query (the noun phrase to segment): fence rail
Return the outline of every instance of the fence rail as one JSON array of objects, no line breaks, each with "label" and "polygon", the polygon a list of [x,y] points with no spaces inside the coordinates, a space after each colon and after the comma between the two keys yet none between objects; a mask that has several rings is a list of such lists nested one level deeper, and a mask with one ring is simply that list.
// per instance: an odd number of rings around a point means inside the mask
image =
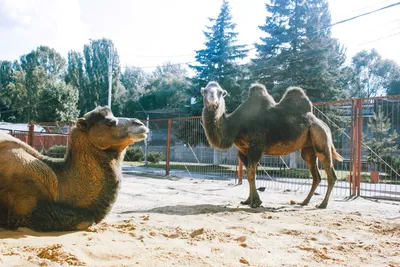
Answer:
[{"label": "fence rail", "polygon": [[[352,99],[329,102],[314,103],[313,113],[330,127],[336,149],[344,158],[343,162],[333,161],[338,180],[332,194],[339,196],[347,196],[356,195],[368,197],[400,200],[400,138],[398,134],[400,130],[400,96],[392,96],[363,99]],[[166,175],[207,179],[236,179],[239,183],[245,175],[245,169],[237,156],[237,149],[233,147],[225,151],[216,150],[209,146],[201,122],[201,117],[189,117],[162,119],[151,119],[147,121],[150,131],[147,140],[133,145],[143,151],[143,157],[137,162],[126,162],[123,168],[127,172],[134,172],[138,174]],[[288,155],[276,156],[263,155],[257,170],[257,186],[262,186],[300,192],[308,192],[312,182],[311,176],[298,151]],[[46,131],[41,133],[34,132],[34,126],[30,126],[29,131],[10,131],[11,134],[41,151],[46,151],[54,145],[67,145],[70,126],[42,125]],[[325,172],[320,170],[323,179],[316,192],[323,194],[327,185]],[[162,160],[158,162],[153,160],[152,153],[162,153]],[[323,168],[319,162],[319,170]]]}]

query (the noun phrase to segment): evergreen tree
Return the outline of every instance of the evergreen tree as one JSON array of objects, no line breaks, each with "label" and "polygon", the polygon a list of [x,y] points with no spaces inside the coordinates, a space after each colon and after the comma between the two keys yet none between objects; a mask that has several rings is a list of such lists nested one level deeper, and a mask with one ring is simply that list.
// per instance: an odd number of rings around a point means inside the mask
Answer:
[{"label": "evergreen tree", "polygon": [[[370,131],[369,135],[364,138],[365,143],[378,155],[382,158],[387,160],[393,158],[394,152],[398,152],[398,140],[397,140],[399,136],[396,130],[392,128],[392,124],[389,117],[385,116],[380,106],[379,105],[377,112],[375,112],[373,116],[369,118],[367,125]],[[378,164],[382,161],[373,153],[369,153],[367,160],[370,162]]]},{"label": "evergreen tree", "polygon": [[323,0],[311,0],[307,1],[297,0],[272,0],[270,4],[265,4],[268,14],[265,25],[258,27],[266,34],[256,46],[257,55],[250,67],[254,80],[265,84],[275,98],[279,99],[288,86],[299,86],[304,89],[312,101],[332,100],[345,97],[346,79],[342,78],[349,73],[343,66],[345,59],[345,51],[336,39],[332,38],[330,28],[331,18],[327,1]]},{"label": "evergreen tree", "polygon": [[226,99],[228,111],[231,111],[241,103],[241,89],[239,81],[241,76],[241,70],[236,60],[246,58],[247,52],[244,45],[236,45],[238,33],[235,30],[236,24],[233,23],[230,9],[228,1],[224,0],[217,18],[209,18],[212,25],[205,27],[208,29],[204,33],[206,40],[204,49],[196,50],[196,57],[197,65],[190,65],[191,68],[195,70],[196,74],[192,81],[193,85],[192,89],[189,93],[200,100],[201,99],[200,91],[200,87],[204,87],[209,81],[216,81],[220,83],[223,88],[227,90],[229,94]]}]

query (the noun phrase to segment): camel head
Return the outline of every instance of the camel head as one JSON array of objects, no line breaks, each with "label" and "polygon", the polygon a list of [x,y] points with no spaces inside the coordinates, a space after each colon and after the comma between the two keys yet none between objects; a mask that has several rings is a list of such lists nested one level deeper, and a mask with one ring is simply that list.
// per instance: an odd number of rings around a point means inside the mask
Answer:
[{"label": "camel head", "polygon": [[88,141],[92,143],[95,146],[103,150],[112,149],[117,151],[121,151],[131,144],[145,139],[149,130],[140,120],[133,118],[116,118],[108,107],[98,107],[87,113],[81,118],[78,119],[77,124],[77,128],[86,134]]},{"label": "camel head", "polygon": [[224,102],[224,97],[226,96],[227,92],[226,90],[222,89],[218,83],[213,81],[209,82],[205,88],[201,88],[201,93],[203,96],[203,103],[205,107],[209,107],[218,108],[221,103]]}]

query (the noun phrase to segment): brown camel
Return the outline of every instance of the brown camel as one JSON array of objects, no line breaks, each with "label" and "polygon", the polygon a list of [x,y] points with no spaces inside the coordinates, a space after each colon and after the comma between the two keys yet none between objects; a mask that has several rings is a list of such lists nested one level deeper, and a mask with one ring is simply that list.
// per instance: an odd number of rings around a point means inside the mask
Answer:
[{"label": "brown camel", "polygon": [[81,230],[101,221],[106,215],[115,201],[119,187],[121,174],[120,164],[124,156],[126,147],[135,142],[145,139],[148,129],[137,119],[115,118],[108,107],[99,107],[81,117],[70,134],[67,151],[65,158],[56,160],[44,156],[23,142],[5,133],[0,132],[0,227],[11,229],[19,227],[26,227],[39,231],[58,231]]},{"label": "brown camel", "polygon": [[263,154],[270,155],[284,155],[301,149],[301,156],[305,160],[313,178],[312,186],[308,195],[300,205],[308,204],[321,180],[317,164],[317,158],[321,161],[328,177],[328,186],[325,197],[318,208],[326,208],[331,192],[336,180],[333,164],[333,158],[342,161],[342,157],[336,152],[329,127],[312,113],[312,104],[301,88],[295,87],[288,88],[279,103],[275,102],[263,85],[255,84],[250,87],[248,97],[232,114],[226,116],[226,111],[224,97],[228,92],[222,89],[217,82],[209,82],[207,86],[201,89],[204,106],[202,114],[203,125],[209,144],[218,149],[228,149],[233,145],[237,146],[239,158],[247,168],[247,177],[250,188],[250,193],[248,199],[242,203],[254,208],[260,206],[262,202],[259,197],[255,184],[257,166]]}]

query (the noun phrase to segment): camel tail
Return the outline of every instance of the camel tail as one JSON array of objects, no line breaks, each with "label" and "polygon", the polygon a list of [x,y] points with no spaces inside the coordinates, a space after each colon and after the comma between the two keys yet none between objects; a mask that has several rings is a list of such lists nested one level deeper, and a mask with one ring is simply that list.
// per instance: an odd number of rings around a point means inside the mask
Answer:
[{"label": "camel tail", "polygon": [[340,162],[342,162],[344,158],[337,152],[333,144],[332,144],[331,148],[331,152],[333,157],[334,158]]}]

